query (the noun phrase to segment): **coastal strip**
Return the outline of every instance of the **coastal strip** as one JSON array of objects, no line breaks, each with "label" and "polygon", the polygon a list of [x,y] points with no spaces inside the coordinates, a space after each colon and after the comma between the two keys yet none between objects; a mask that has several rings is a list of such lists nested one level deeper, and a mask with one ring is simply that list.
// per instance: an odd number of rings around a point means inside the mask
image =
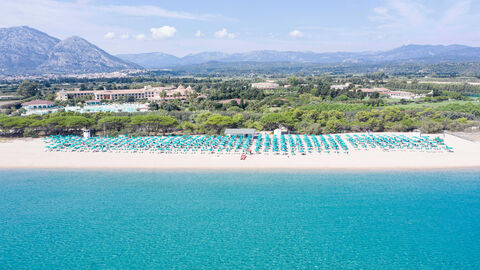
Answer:
[{"label": "coastal strip", "polygon": [[287,155],[259,154],[247,155],[246,159],[241,161],[241,154],[177,154],[96,152],[54,152],[46,151],[44,139],[5,139],[0,142],[0,169],[38,169],[42,168],[49,169],[152,169],[167,170],[171,169],[240,170],[282,169],[289,170],[369,170],[402,169],[443,169],[466,168],[480,168],[480,159],[478,155],[480,151],[480,143],[469,141],[452,135],[446,134],[444,142],[453,148],[454,152],[416,151],[384,151],[380,150],[358,151],[351,151],[348,155],[343,153],[326,153],[310,155]]}]

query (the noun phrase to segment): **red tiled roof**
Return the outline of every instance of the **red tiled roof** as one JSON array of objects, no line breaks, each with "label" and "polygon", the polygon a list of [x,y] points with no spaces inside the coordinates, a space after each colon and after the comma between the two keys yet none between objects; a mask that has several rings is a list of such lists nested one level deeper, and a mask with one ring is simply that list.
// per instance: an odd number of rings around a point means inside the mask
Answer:
[{"label": "red tiled roof", "polygon": [[34,101],[26,102],[21,104],[22,106],[39,105],[53,105],[54,103],[55,102],[44,100],[32,100]]}]

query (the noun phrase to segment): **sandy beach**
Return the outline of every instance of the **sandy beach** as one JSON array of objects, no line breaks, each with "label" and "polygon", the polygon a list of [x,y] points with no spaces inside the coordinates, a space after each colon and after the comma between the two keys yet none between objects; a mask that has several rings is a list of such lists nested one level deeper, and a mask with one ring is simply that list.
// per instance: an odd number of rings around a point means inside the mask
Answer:
[{"label": "sandy beach", "polygon": [[225,155],[205,154],[114,153],[96,152],[45,152],[45,143],[40,139],[5,139],[0,142],[0,168],[6,169],[23,168],[80,169],[198,169],[213,170],[217,169],[230,170],[280,169],[291,170],[303,169],[316,170],[366,170],[399,169],[442,169],[465,168],[480,168],[480,142],[471,141],[447,134],[444,141],[449,145],[454,148],[454,152],[437,152],[400,150],[387,152],[380,150],[360,150],[352,151],[348,154],[340,153],[286,156],[270,154],[259,154],[249,155],[244,161],[240,160],[240,154]]}]

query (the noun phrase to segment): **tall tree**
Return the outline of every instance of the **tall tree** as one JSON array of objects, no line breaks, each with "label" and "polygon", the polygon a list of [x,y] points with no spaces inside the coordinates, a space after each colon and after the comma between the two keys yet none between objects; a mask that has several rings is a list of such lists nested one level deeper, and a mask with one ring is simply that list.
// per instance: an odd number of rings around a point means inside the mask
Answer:
[{"label": "tall tree", "polygon": [[17,90],[17,93],[22,96],[25,97],[31,97],[37,95],[39,92],[39,87],[37,83],[29,81],[30,80],[24,80],[19,86]]}]

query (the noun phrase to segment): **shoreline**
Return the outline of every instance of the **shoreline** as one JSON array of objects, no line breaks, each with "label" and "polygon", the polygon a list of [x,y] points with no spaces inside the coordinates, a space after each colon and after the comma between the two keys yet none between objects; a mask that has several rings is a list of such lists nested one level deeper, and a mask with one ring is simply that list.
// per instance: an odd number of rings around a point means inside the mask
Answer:
[{"label": "shoreline", "polygon": [[480,142],[473,142],[448,134],[445,137],[445,142],[454,148],[454,152],[440,152],[400,151],[362,150],[352,151],[349,155],[342,153],[338,154],[332,153],[313,154],[290,156],[258,154],[248,155],[245,161],[240,160],[240,153],[227,155],[207,154],[169,154],[147,153],[66,152],[48,152],[43,149],[45,145],[41,139],[12,139],[0,140],[0,169],[64,169],[71,170],[80,169],[103,170],[155,170],[176,171],[183,170],[206,171],[266,171],[270,170],[281,171],[381,171],[404,170],[480,169]]},{"label": "shoreline", "polygon": [[139,168],[135,167],[124,168],[102,167],[103,168],[95,167],[17,167],[9,168],[0,166],[0,172],[5,171],[55,171],[59,172],[63,171],[74,172],[85,171],[96,172],[94,171],[103,172],[155,172],[176,173],[180,172],[191,173],[228,172],[246,173],[250,172],[265,173],[272,173],[276,172],[289,173],[313,173],[317,172],[326,173],[369,173],[392,172],[430,172],[434,171],[439,172],[466,171],[480,171],[480,166],[458,167],[430,167],[426,168],[418,167],[397,167],[367,168],[269,168],[265,167],[259,168],[229,168],[225,167],[212,169],[213,168],[195,168],[191,167],[179,168],[157,168],[143,167]]}]

